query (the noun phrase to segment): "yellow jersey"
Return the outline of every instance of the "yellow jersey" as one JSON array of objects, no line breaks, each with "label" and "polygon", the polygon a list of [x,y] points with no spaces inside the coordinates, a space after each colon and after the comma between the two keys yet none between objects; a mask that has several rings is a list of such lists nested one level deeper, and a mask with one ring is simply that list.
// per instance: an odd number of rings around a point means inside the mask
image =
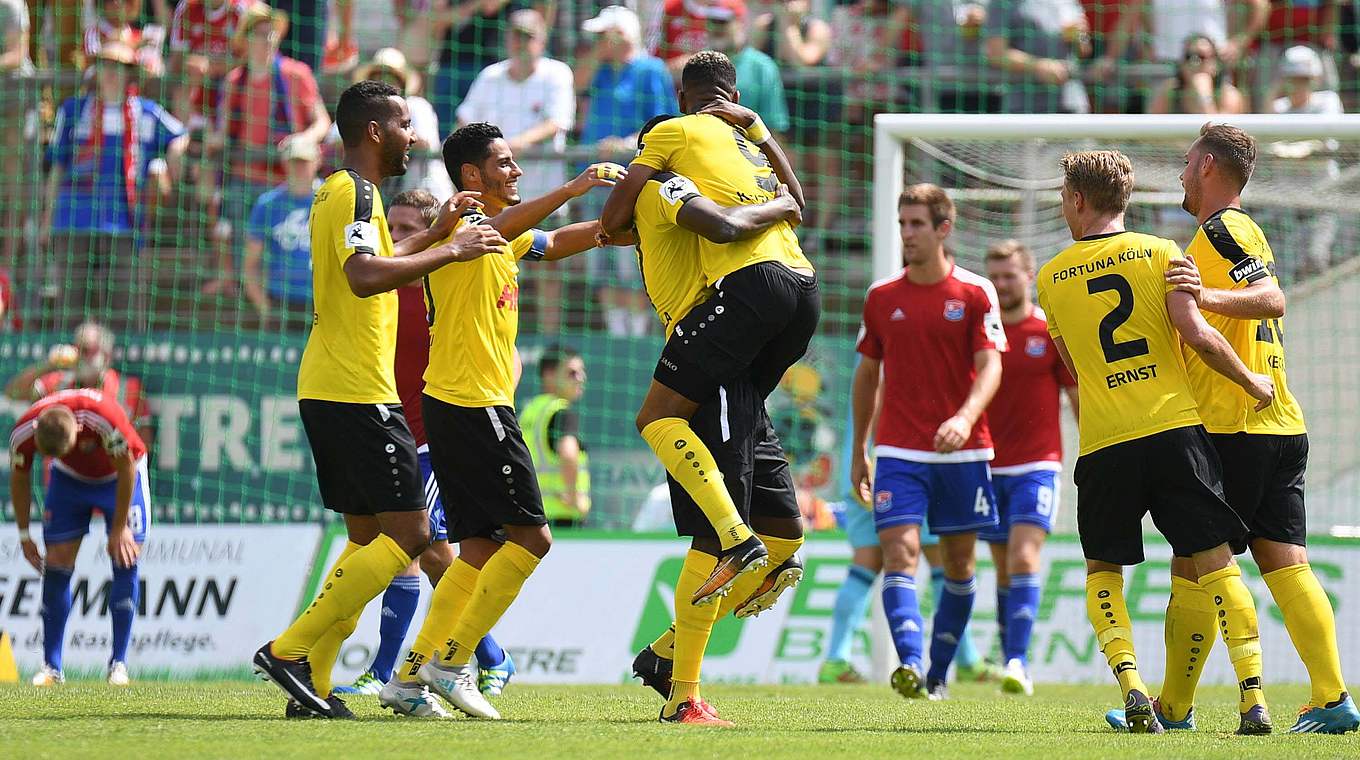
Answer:
[{"label": "yellow jersey", "polygon": [[1172,429],[1201,423],[1181,354],[1179,338],[1166,310],[1165,297],[1170,288],[1164,274],[1171,260],[1180,256],[1179,247],[1172,241],[1129,231],[1082,238],[1045,264],[1038,274],[1039,304],[1048,317],[1048,330],[1055,339],[1061,338],[1072,360],[1077,378],[1081,414],[1079,420],[1080,453],[1085,455],[1105,447]]},{"label": "yellow jersey", "polygon": [[[1203,311],[1205,320],[1223,334],[1248,369],[1271,377],[1275,384],[1276,400],[1260,412],[1254,411],[1255,401],[1239,386],[1207,366],[1194,351],[1186,347],[1183,352],[1191,384],[1206,429],[1212,433],[1247,433],[1294,435],[1306,432],[1302,410],[1286,383],[1282,319],[1257,320],[1237,319]],[[1221,290],[1235,290],[1274,276],[1273,254],[1263,232],[1247,214],[1235,207],[1216,212],[1200,226],[1186,251],[1198,265],[1203,287]]]},{"label": "yellow jersey", "polygon": [[343,269],[347,259],[356,253],[389,257],[393,255],[393,246],[379,189],[352,170],[344,169],[329,176],[315,194],[310,215],[310,238],[313,278],[314,318],[300,364],[298,379],[298,398],[351,403],[400,404],[393,369],[399,298],[394,290],[362,299],[353,292]]},{"label": "yellow jersey", "polygon": [[[675,172],[692,180],[703,195],[722,206],[755,205],[773,200],[779,183],[767,158],[741,131],[715,116],[697,114],[663,121],[648,132],[634,162],[661,172]],[[769,261],[781,262],[793,268],[813,269],[804,255],[791,225],[781,221],[754,238],[725,244],[700,239],[700,257],[705,284],[712,285],[725,275],[754,264]]]},{"label": "yellow jersey", "polygon": [[691,308],[707,299],[714,290],[705,284],[700,258],[700,236],[677,225],[677,215],[685,203],[701,194],[693,182],[683,176],[670,172],[660,172],[653,176],[643,187],[636,202],[634,216],[638,239],[637,258],[645,290],[669,337],[675,323],[686,315]]},{"label": "yellow jersey", "polygon": [[[514,348],[517,334],[519,310],[518,262],[521,258],[542,259],[547,239],[541,231],[529,230],[495,251],[470,261],[449,263],[426,276],[424,283],[431,340],[429,360],[424,376],[426,394],[449,404],[466,407],[514,406]],[[486,218],[476,214],[463,217],[454,229]]]}]

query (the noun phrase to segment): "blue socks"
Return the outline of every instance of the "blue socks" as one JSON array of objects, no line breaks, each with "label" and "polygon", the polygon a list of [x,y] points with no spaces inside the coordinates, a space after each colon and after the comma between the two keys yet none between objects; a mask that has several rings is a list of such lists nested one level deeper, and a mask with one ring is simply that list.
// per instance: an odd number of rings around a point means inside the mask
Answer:
[{"label": "blue socks", "polygon": [[43,648],[45,664],[57,671],[61,671],[64,633],[72,602],[70,588],[73,569],[46,566],[42,578],[42,604],[40,613],[43,621]]},{"label": "blue socks", "polygon": [[[980,663],[983,657],[974,644],[968,628],[966,626],[963,633],[959,640],[954,659],[962,668],[970,668]],[[942,600],[945,580],[943,567],[931,566],[931,575],[932,596],[937,610]]]},{"label": "blue socks", "polygon": [[489,633],[481,639],[474,651],[475,656],[479,667],[493,667],[505,661],[505,652]]},{"label": "blue socks", "polygon": [[899,660],[904,665],[914,665],[920,667],[923,648],[922,620],[917,599],[916,580],[913,576],[901,573],[885,573],[882,591],[883,605]]},{"label": "blue socks", "polygon": [[862,566],[851,564],[848,569],[847,576],[838,591],[833,610],[833,618],[827,654],[827,659],[845,662],[849,660],[853,633],[857,630],[866,616],[875,573]]},{"label": "blue socks", "polygon": [[1005,636],[1002,642],[1006,660],[1017,658],[1027,665],[1027,653],[1030,643],[1032,630],[1037,616],[1041,592],[1040,581],[1037,574],[1017,574],[1010,577],[1010,592],[1003,615]]},{"label": "blue socks", "polygon": [[998,584],[996,591],[996,612],[998,627],[998,638],[999,646],[995,648],[1002,652],[1002,665],[1010,659],[1006,654],[1007,628],[1007,613],[1010,594],[1010,586],[1002,586]]},{"label": "blue socks", "polygon": [[934,616],[928,678],[945,680],[948,669],[960,647],[971,614],[976,592],[975,578],[971,577],[960,581],[944,579],[943,590]]},{"label": "blue socks", "polygon": [[420,576],[398,576],[393,579],[383,595],[379,630],[380,641],[369,670],[377,678],[385,683],[391,679],[397,658],[401,651],[405,637],[418,606],[421,580]]},{"label": "blue socks", "polygon": [[112,641],[110,662],[118,661],[126,662],[132,627],[138,604],[138,566],[128,568],[113,567],[112,580],[108,601],[112,628]]}]

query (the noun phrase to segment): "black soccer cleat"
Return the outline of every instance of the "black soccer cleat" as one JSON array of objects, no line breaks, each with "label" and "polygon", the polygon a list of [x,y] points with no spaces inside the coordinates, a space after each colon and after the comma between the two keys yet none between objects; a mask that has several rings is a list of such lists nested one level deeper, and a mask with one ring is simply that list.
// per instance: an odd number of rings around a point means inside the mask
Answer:
[{"label": "black soccer cleat", "polygon": [[1273,732],[1273,724],[1265,705],[1257,704],[1244,713],[1240,713],[1240,724],[1235,733],[1244,736],[1267,735]]},{"label": "black soccer cleat", "polygon": [[326,700],[331,709],[332,714],[331,719],[351,720],[355,720],[356,717],[343,700],[334,694],[331,694]]},{"label": "black soccer cleat", "polygon": [[642,683],[656,691],[662,698],[668,700],[671,692],[672,685],[673,661],[660,657],[649,645],[639,652],[633,663],[632,667],[634,676],[641,679]]},{"label": "black soccer cleat", "polygon": [[943,679],[928,677],[926,681],[925,693],[928,700],[933,701],[943,701],[949,698],[947,682]]},{"label": "black soccer cleat", "polygon": [[728,594],[736,581],[743,574],[761,569],[769,564],[768,551],[757,536],[753,535],[744,541],[720,553],[718,560],[710,576],[693,595],[691,602],[692,606],[703,606],[714,603]]},{"label": "black soccer cleat", "polygon": [[310,710],[305,708],[300,705],[293,699],[288,699],[285,711],[285,718],[292,720],[301,720],[318,718],[319,716]]},{"label": "black soccer cleat", "polygon": [[1161,734],[1166,731],[1156,716],[1153,704],[1146,694],[1137,690],[1130,690],[1126,698],[1124,713],[1125,717],[1125,726],[1130,733],[1139,734]]},{"label": "black soccer cleat", "polygon": [[309,710],[319,716],[328,718],[335,717],[330,704],[316,693],[312,680],[310,663],[304,658],[300,660],[289,660],[276,657],[271,653],[271,642],[261,647],[255,654],[252,661],[254,672],[262,678],[273,683],[302,708]]}]

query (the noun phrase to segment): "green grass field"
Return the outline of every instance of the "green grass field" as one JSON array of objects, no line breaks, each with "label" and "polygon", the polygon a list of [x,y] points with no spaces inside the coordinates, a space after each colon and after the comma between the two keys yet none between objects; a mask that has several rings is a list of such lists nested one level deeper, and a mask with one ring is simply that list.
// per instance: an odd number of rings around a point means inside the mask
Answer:
[{"label": "green grass field", "polygon": [[[640,686],[550,687],[514,684],[496,703],[507,719],[498,723],[399,720],[376,706],[376,698],[353,698],[349,703],[360,719],[354,722],[283,721],[283,699],[272,686],[245,682],[141,683],[120,691],[91,681],[49,690],[0,686],[0,757],[26,758],[89,755],[160,757],[420,757],[426,753],[462,758],[561,757],[743,757],[755,760],[801,757],[932,757],[1081,759],[1184,758],[1360,758],[1360,736],[1275,736],[1260,738],[1234,737],[1233,691],[1222,687],[1203,690],[1199,733],[1158,737],[1115,735],[1100,718],[1116,694],[1114,686],[1044,686],[1034,699],[1004,698],[991,686],[961,685],[950,702],[904,701],[883,685],[819,687],[713,686],[706,695],[738,729],[718,730],[656,724],[659,702]],[[1287,727],[1307,693],[1303,686],[1277,686],[1270,692],[1278,726]]]}]

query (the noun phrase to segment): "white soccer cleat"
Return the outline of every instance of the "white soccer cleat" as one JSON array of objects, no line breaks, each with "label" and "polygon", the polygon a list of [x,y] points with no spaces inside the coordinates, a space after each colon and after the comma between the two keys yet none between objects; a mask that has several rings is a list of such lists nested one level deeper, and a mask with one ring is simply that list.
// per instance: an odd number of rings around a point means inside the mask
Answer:
[{"label": "white soccer cleat", "polygon": [[1022,694],[1026,696],[1033,696],[1034,690],[1033,683],[1023,663],[1017,658],[1011,658],[1006,665],[1001,683],[1001,687],[1004,692],[1015,694]]},{"label": "white soccer cleat", "polygon": [[31,684],[36,687],[49,687],[59,685],[64,683],[64,676],[61,671],[54,669],[47,665],[45,665],[32,677]]},{"label": "white soccer cleat", "polygon": [[385,685],[378,694],[378,699],[381,706],[391,710],[397,715],[420,718],[438,718],[447,719],[453,717],[424,684],[402,684],[394,678]]},{"label": "white soccer cleat", "polygon": [[124,687],[130,685],[130,679],[127,667],[125,663],[121,661],[115,661],[110,663],[107,676],[107,683],[113,686]]},{"label": "white soccer cleat", "polygon": [[460,711],[472,717],[490,720],[500,720],[500,714],[478,690],[478,669],[470,663],[446,668],[432,661],[424,664],[417,673],[420,680]]}]

